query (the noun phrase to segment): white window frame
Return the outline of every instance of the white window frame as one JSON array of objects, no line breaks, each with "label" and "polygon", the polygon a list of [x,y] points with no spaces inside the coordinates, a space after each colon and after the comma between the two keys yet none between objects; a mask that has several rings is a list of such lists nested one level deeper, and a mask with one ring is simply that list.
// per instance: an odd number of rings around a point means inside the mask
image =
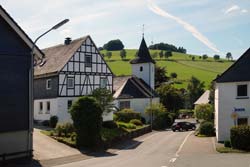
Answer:
[{"label": "white window frame", "polygon": [[[67,109],[70,109],[71,105],[72,106],[73,102],[73,100],[68,100],[67,103]],[[70,106],[69,104],[70,102],[71,104]]]},{"label": "white window frame", "polygon": [[[239,99],[248,99],[249,98],[248,93],[248,88],[249,90],[248,85],[247,83],[239,83],[241,84],[237,84],[236,87],[236,98]],[[238,86],[242,86],[240,85],[246,85],[247,87],[247,95],[245,96],[238,96]]]},{"label": "white window frame", "polygon": [[[73,82],[75,82],[74,77],[68,77],[67,80],[67,88],[74,88],[75,83]],[[69,83],[70,79],[72,81],[72,85],[69,85],[70,81]]]},{"label": "white window frame", "polygon": [[[124,101],[120,101],[119,103],[119,107],[122,111],[122,109],[125,109],[129,108],[127,109],[131,108],[131,102],[128,100]],[[126,107],[121,107],[121,103],[126,103],[130,105],[123,105]]]},{"label": "white window frame", "polygon": [[39,104],[39,110],[38,114],[43,114],[43,102],[39,102],[38,106]]},{"label": "white window frame", "polygon": [[46,104],[46,114],[50,114],[51,106],[51,105],[50,101],[47,101]]},{"label": "white window frame", "polygon": [[51,85],[52,81],[51,79],[47,79],[46,82],[46,89],[48,90],[52,89],[52,83]]},{"label": "white window frame", "polygon": [[[89,54],[85,55],[85,61],[84,60],[85,63],[85,67],[90,67],[91,69],[92,65],[92,55],[87,55]],[[88,62],[86,61],[87,59],[88,56],[90,58],[90,62]]]},{"label": "white window frame", "polygon": [[[100,80],[100,88],[107,88],[107,86],[108,82],[107,77],[101,77]],[[105,86],[103,85],[104,83],[105,80]]]}]

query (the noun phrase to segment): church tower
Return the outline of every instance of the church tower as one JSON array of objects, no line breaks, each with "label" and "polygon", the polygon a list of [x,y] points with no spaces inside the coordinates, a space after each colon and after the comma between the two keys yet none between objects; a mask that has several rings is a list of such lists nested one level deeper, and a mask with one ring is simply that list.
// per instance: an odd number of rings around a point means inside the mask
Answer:
[{"label": "church tower", "polygon": [[138,53],[138,56],[134,59],[130,61],[130,63],[132,66],[132,75],[133,75],[144,80],[152,89],[154,89],[155,83],[155,62],[151,57],[145,41],[143,36]]}]

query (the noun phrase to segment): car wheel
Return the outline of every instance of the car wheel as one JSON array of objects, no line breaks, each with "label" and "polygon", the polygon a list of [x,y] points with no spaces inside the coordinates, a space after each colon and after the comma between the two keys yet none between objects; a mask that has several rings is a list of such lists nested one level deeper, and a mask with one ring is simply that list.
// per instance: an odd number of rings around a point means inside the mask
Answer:
[{"label": "car wheel", "polygon": [[177,131],[173,129],[172,131],[174,132]]}]

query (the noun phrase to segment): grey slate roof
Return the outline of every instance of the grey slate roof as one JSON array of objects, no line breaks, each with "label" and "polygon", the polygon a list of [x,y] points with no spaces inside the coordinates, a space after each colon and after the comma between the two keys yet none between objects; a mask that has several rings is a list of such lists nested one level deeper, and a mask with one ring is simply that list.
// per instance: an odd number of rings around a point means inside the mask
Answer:
[{"label": "grey slate roof", "polygon": [[131,64],[146,63],[150,63],[150,62],[155,64],[155,61],[151,58],[148,48],[144,39],[143,37],[142,39],[139,50],[138,55],[136,58],[130,61]]},{"label": "grey slate roof", "polygon": [[[129,76],[124,77],[115,77],[114,80],[114,88],[116,89],[115,91],[114,98],[122,99],[131,98],[147,98],[154,97],[152,98],[158,97],[157,93],[152,89],[150,87],[145,81],[135,76]],[[119,86],[120,84],[120,88]]]},{"label": "grey slate roof", "polygon": [[250,81],[250,47],[236,62],[232,65],[222,74],[215,79],[215,80],[217,83],[230,82]]},{"label": "grey slate roof", "polygon": [[74,54],[80,47],[82,44],[89,36],[84,36],[86,37],[79,38],[75,40],[71,41],[71,43],[67,45],[63,44],[58,45],[41,50],[44,52],[45,56],[45,64],[42,66],[36,66],[34,72],[35,76],[44,75],[48,74],[55,73],[59,72]]}]

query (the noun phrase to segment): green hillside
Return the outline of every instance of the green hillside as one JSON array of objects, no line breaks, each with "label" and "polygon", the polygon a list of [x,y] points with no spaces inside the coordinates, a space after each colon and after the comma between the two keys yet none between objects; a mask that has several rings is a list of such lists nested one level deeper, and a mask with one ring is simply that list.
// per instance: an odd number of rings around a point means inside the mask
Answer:
[{"label": "green hillside", "polygon": [[[179,88],[186,88],[188,79],[192,76],[194,76],[201,80],[205,82],[206,87],[208,87],[211,81],[219,74],[225,71],[232,63],[222,58],[220,61],[215,61],[210,56],[207,60],[203,60],[197,55],[193,55],[178,53],[173,52],[173,56],[167,60],[164,58],[160,59],[159,56],[155,58],[157,65],[164,67],[166,67],[168,76],[173,72],[177,73],[178,76],[176,80],[179,83],[174,85]],[[126,60],[122,61],[120,57],[120,51],[112,51],[112,56],[109,60],[106,56],[105,59],[111,68],[115,75],[119,76],[120,75],[131,75],[131,66],[129,60],[134,58],[137,50],[130,49],[125,51],[127,52]],[[159,50],[150,50],[151,53],[160,52]],[[193,56],[195,56],[195,61],[191,61]],[[107,51],[101,51],[104,55]]]}]

